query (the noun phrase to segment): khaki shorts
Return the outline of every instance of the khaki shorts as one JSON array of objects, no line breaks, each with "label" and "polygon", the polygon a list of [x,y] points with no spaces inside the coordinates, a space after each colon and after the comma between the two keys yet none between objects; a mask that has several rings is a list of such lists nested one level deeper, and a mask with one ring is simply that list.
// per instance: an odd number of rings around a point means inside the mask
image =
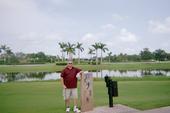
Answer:
[{"label": "khaki shorts", "polygon": [[77,88],[73,88],[69,89],[65,88],[67,89],[63,89],[63,94],[64,100],[72,98],[73,99],[78,98],[77,92]]}]

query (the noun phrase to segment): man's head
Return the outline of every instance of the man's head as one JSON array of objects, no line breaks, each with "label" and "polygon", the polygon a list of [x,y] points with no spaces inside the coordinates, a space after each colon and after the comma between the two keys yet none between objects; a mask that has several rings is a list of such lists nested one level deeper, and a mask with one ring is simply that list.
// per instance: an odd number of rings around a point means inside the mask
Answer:
[{"label": "man's head", "polygon": [[67,67],[71,69],[73,66],[73,61],[71,60],[70,59],[67,63]]}]

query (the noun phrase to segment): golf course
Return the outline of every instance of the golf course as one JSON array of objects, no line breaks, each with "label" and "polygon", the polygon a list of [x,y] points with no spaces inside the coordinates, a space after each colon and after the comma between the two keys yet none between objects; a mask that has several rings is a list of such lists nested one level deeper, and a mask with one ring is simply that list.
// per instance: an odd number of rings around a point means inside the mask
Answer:
[{"label": "golf course", "polygon": [[170,113],[170,0],[80,0],[0,0],[0,113]]},{"label": "golf course", "polygon": [[[41,113],[64,113],[65,106],[64,101],[62,95],[62,89],[61,84],[59,80],[54,80],[50,81],[34,81],[10,82],[0,83],[0,113]],[[118,88],[119,96],[112,99],[114,104],[121,104],[129,106],[137,109],[144,110],[148,109],[157,108],[170,105],[170,76],[148,76],[141,77],[112,77],[112,79],[118,81]],[[161,69],[170,70],[170,62],[162,62],[160,63],[117,63],[113,64],[93,65],[76,65],[74,66],[79,67],[85,70],[106,69],[111,70],[126,70],[149,69],[147,70],[156,69]],[[53,64],[44,64],[42,65],[8,65],[0,66],[0,72],[6,73],[15,72],[50,72],[61,71],[65,66],[57,66]],[[103,78],[94,78],[94,106],[108,106],[108,97],[106,85]],[[79,87],[79,98],[80,96],[80,84]]]}]

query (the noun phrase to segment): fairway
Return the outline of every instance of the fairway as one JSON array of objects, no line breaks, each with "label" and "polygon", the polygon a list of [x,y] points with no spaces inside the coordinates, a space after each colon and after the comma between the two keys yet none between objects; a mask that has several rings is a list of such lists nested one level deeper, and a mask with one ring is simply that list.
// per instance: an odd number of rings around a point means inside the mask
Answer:
[{"label": "fairway", "polygon": [[[64,103],[62,95],[62,91],[61,86],[59,81],[49,81],[47,82],[16,82],[6,83],[0,84],[0,113],[64,113]],[[114,103],[117,103],[122,104],[142,110],[147,109],[155,108],[163,106],[169,106],[170,104],[170,87],[170,82],[169,80],[163,81],[120,81],[118,82],[119,92],[119,96],[120,97],[114,98]],[[95,106],[107,106],[108,104],[108,99],[107,90],[105,86],[105,82],[103,81],[94,81],[94,102]]]},{"label": "fairway", "polygon": [[[158,70],[164,69],[169,70],[170,68],[170,62],[135,62],[131,63],[114,63],[110,64],[94,65],[75,65],[75,67],[78,67],[84,70],[84,71],[91,70],[122,70],[138,70],[140,69],[147,70],[160,69]],[[66,66],[60,66],[53,64],[41,64],[37,65],[0,65],[0,72],[53,72],[60,71]]]}]

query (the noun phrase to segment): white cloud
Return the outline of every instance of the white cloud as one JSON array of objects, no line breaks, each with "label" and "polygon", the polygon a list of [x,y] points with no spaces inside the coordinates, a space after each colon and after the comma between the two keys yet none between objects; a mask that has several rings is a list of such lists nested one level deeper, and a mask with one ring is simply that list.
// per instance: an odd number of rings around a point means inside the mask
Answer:
[{"label": "white cloud", "polygon": [[135,53],[136,52],[136,48],[125,48],[124,51],[124,53],[129,53],[127,54],[131,53]]},{"label": "white cloud", "polygon": [[101,37],[100,37],[98,33],[94,34],[96,33],[86,33],[81,39],[81,40],[83,43],[89,45],[87,44],[92,44],[96,42],[99,42]]},{"label": "white cloud", "polygon": [[120,21],[125,20],[129,18],[128,16],[124,16],[117,14],[113,14],[112,17],[114,20],[119,20]]},{"label": "white cloud", "polygon": [[149,23],[149,31],[153,33],[167,34],[170,34],[170,17],[167,17],[167,19],[166,17],[164,21],[160,21],[156,20],[158,21],[152,20],[150,20]]},{"label": "white cloud", "polygon": [[10,1],[8,0],[2,0],[0,4],[4,7],[1,7],[0,14],[1,18],[0,19],[0,25],[1,23],[0,29],[5,33],[16,33],[35,32],[39,31],[43,32],[45,27],[46,28],[47,28],[52,20],[50,18],[39,11],[36,5],[33,1],[23,0],[25,1],[21,0]]},{"label": "white cloud", "polygon": [[[120,11],[121,13],[110,15],[110,11],[115,11],[114,7],[101,9],[101,7],[93,7],[96,2],[89,5],[89,2],[78,2],[66,0],[0,0],[0,43],[6,44],[12,48],[15,51],[29,52],[40,51],[51,54],[60,54],[60,49],[57,43],[60,42],[67,42],[76,43],[77,41],[82,42],[85,49],[88,50],[89,47],[96,42],[101,42],[107,44],[107,46],[113,53],[128,52],[128,51],[132,53],[137,52],[144,47],[152,47],[157,48],[162,47],[166,48],[170,50],[168,45],[170,41],[168,35],[163,35],[163,39],[162,36],[157,35],[153,37],[150,33],[145,33],[144,28],[145,18],[154,17],[157,15],[161,15],[159,13],[155,15],[151,14],[143,15],[138,17],[133,20],[129,17],[123,14],[131,15],[129,16],[133,17],[137,17],[128,10],[121,9]],[[151,20],[149,24],[150,31],[154,33],[170,33],[170,16],[162,21]],[[141,23],[135,24],[134,23],[141,21],[139,22]],[[86,6],[90,6],[87,10]],[[101,13],[105,15],[101,17]],[[164,41],[168,44],[163,44]],[[139,32],[136,34],[134,31]],[[158,40],[152,40],[156,38]],[[167,14],[169,12],[164,12]],[[141,35],[139,38],[139,33]],[[99,26],[98,28],[95,26]]]},{"label": "white cloud", "polygon": [[[139,42],[138,41],[136,34],[129,31],[125,28],[119,29],[118,27],[114,26],[114,29],[110,30],[110,27],[113,28],[113,25],[111,24],[107,24],[102,26],[102,28],[106,28],[104,30],[102,29],[98,29],[100,30],[94,33],[88,33],[84,35],[81,39],[83,43],[85,48],[89,48],[93,44],[96,42],[101,42],[106,44],[110,51],[114,53],[115,54],[119,54],[120,52],[133,54],[134,53],[135,53],[137,49],[139,49],[140,48],[135,45]],[[107,52],[103,54],[106,55],[107,53]]]},{"label": "white cloud", "polygon": [[24,41],[62,41],[63,38],[64,40],[64,36],[60,35],[59,33],[51,32],[37,33],[39,32],[28,32],[30,33],[20,34],[16,34],[16,38],[19,40]]},{"label": "white cloud", "polygon": [[113,24],[107,24],[100,27],[103,29],[106,30],[112,30],[116,28]]},{"label": "white cloud", "polygon": [[[29,0],[14,0],[16,1],[10,0],[0,0],[0,33],[1,39],[0,37],[0,42],[6,44],[12,48],[14,52],[17,51],[28,52],[43,51],[48,54],[56,54],[56,50],[57,42],[61,41],[66,40],[65,37],[66,31],[60,33],[58,29],[62,29],[60,24],[63,23],[62,19],[63,17],[56,15],[53,17],[49,14],[46,13],[39,8],[39,4],[35,3],[39,1]],[[65,21],[65,24],[61,24],[63,25],[67,24]],[[71,22],[66,21],[70,24]]]},{"label": "white cloud", "polygon": [[127,42],[137,42],[137,38],[135,34],[131,32],[127,31],[127,29],[126,28],[122,28],[120,31],[120,35],[119,36],[122,41]]}]

